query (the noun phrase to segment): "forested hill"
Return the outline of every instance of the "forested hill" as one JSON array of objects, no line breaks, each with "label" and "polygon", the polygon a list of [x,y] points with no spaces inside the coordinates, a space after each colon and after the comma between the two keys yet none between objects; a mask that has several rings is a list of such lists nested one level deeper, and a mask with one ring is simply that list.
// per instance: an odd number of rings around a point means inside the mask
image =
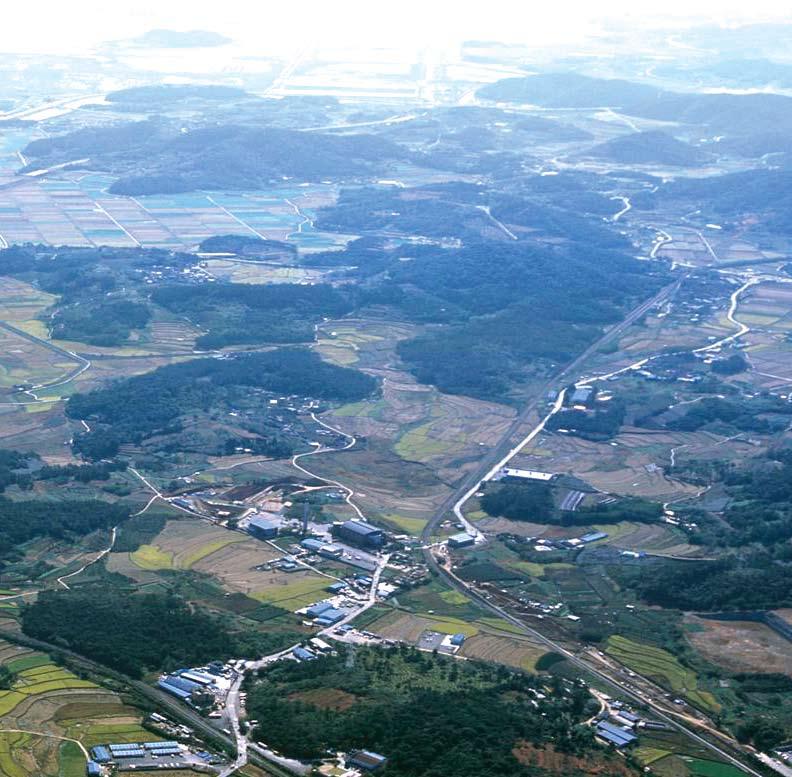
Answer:
[{"label": "forested hill", "polygon": [[746,216],[754,217],[761,213],[761,226],[788,235],[792,230],[792,171],[758,169],[698,179],[680,179],[664,183],[653,192],[642,193],[634,199],[633,204],[639,208],[653,208],[663,205],[679,203],[693,203],[711,218],[737,221]]},{"label": "forested hill", "polygon": [[714,159],[713,155],[680,140],[665,132],[659,131],[647,131],[622,136],[597,145],[585,152],[587,156],[591,156],[625,164],[655,164],[685,167],[698,166]]},{"label": "forested hill", "polygon": [[218,358],[204,358],[158,368],[152,372],[119,381],[104,388],[71,396],[65,408],[70,418],[92,420],[92,431],[78,438],[81,448],[87,451],[97,444],[108,449],[102,455],[113,455],[119,443],[141,441],[155,434],[166,434],[179,429],[181,417],[227,406],[239,395],[257,389],[282,395],[295,395],[323,400],[356,401],[371,395],[377,387],[376,380],[357,370],[336,366],[323,361],[315,352],[299,349],[283,349]]},{"label": "forested hill", "polygon": [[381,137],[367,134],[339,135],[301,132],[287,129],[226,124],[200,126],[183,133],[179,122],[150,120],[105,127],[85,128],[69,134],[33,141],[23,151],[32,160],[25,171],[90,157],[91,168],[112,173],[119,177],[109,190],[115,194],[137,195],[191,191],[198,189],[257,189],[269,182],[291,177],[304,181],[369,178],[378,171],[386,171],[388,163],[409,158],[408,150]]}]

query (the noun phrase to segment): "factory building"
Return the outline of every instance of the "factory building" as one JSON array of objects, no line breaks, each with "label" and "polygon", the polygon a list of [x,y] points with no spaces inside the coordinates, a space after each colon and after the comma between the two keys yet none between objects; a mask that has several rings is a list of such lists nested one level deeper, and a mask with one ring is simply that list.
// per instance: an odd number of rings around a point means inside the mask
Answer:
[{"label": "factory building", "polygon": [[197,682],[187,679],[176,674],[172,674],[160,678],[157,685],[163,690],[171,694],[184,701],[188,701],[194,692],[202,690],[204,686]]},{"label": "factory building", "polygon": [[248,533],[257,538],[263,540],[271,540],[278,536],[279,527],[278,523],[272,521],[260,516],[255,516],[250,519],[247,528]]},{"label": "factory building", "polygon": [[571,397],[570,400],[573,405],[586,405],[592,397],[594,390],[592,386],[581,386],[576,388]]},{"label": "factory building", "polygon": [[337,546],[325,543],[317,539],[312,538],[308,538],[300,541],[300,546],[304,549],[324,557],[334,559],[341,558],[343,554],[343,549]]},{"label": "factory building", "polygon": [[332,528],[333,535],[351,544],[364,548],[370,548],[375,549],[380,548],[386,543],[386,538],[383,531],[363,521],[355,520],[350,520],[340,524],[334,524]]},{"label": "factory building", "polygon": [[89,760],[86,765],[86,773],[88,777],[101,777],[103,774],[102,768],[99,763],[92,760]]}]

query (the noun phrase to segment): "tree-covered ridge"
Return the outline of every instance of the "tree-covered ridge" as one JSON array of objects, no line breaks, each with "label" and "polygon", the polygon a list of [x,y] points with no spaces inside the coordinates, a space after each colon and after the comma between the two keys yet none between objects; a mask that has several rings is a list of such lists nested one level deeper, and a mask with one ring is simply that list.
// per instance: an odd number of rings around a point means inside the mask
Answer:
[{"label": "tree-covered ridge", "polygon": [[0,560],[15,557],[19,545],[37,537],[47,537],[68,540],[78,538],[100,529],[108,529],[125,521],[129,516],[129,508],[97,500],[62,500],[58,502],[39,500],[14,501],[0,496]]},{"label": "tree-covered ridge", "polygon": [[682,505],[683,514],[694,526],[687,531],[690,541],[721,552],[717,561],[684,564],[664,562],[653,565],[651,574],[625,574],[625,579],[647,602],[661,606],[690,610],[764,610],[792,606],[792,453],[785,447],[735,467],[724,463],[708,469],[710,483],[717,483],[729,499],[725,509],[717,515]]},{"label": "tree-covered ridge", "polygon": [[248,353],[216,358],[202,358],[161,367],[149,373],[129,378],[85,394],[75,394],[67,401],[66,412],[70,418],[93,420],[92,431],[79,436],[75,441],[80,449],[95,458],[113,455],[121,442],[139,442],[157,434],[167,434],[180,430],[182,416],[207,411],[225,405],[252,389],[329,401],[357,401],[370,395],[377,387],[377,380],[356,370],[329,364],[313,352],[299,349],[282,349],[258,353]]},{"label": "tree-covered ridge", "polygon": [[498,483],[489,483],[481,500],[481,507],[488,515],[533,523],[570,526],[574,525],[587,526],[603,524],[613,524],[628,520],[636,522],[650,523],[659,521],[662,516],[662,504],[634,497],[621,498],[611,503],[581,506],[573,511],[558,509],[555,497],[556,489],[548,483],[526,481],[515,478],[506,478]]},{"label": "tree-covered ridge", "polygon": [[100,169],[120,176],[109,190],[117,194],[138,195],[198,190],[256,189],[285,177],[308,181],[369,178],[395,161],[409,158],[408,150],[379,136],[367,134],[341,135],[306,133],[288,129],[223,123],[194,126],[183,132],[183,121],[151,120],[102,127],[89,127],[57,137],[33,141],[23,152],[33,160],[26,171],[90,156],[92,169]]},{"label": "tree-covered ridge", "polygon": [[445,328],[433,329],[399,345],[399,354],[420,381],[437,385],[443,391],[503,400],[529,372],[548,364],[569,361],[600,336],[605,325],[618,321],[631,304],[659,289],[664,277],[620,252],[576,245],[549,247],[516,243],[493,245],[479,242],[458,250],[444,251],[404,264],[391,271],[393,289],[388,290],[396,307],[413,319],[449,323]]},{"label": "tree-covered ridge", "polygon": [[[663,267],[635,261],[630,244],[603,220],[602,213],[613,213],[613,203],[595,191],[603,177],[565,174],[559,184],[553,177],[527,176],[503,192],[492,186],[453,182],[401,189],[393,187],[343,190],[336,205],[321,210],[317,222],[322,228],[363,234],[365,238],[350,245],[347,251],[310,257],[311,263],[358,267],[357,275],[366,279],[361,292],[361,304],[387,305],[400,316],[419,323],[442,324],[399,344],[399,354],[415,377],[448,392],[502,400],[529,374],[574,357],[601,334],[603,326],[618,321],[629,307],[658,289],[665,280]],[[408,241],[386,250],[375,244],[377,234],[383,232]],[[564,198],[570,189],[575,208]]]},{"label": "tree-covered ridge", "polygon": [[578,725],[591,707],[589,694],[583,686],[554,679],[549,682],[527,674],[475,662],[465,662],[420,652],[408,646],[389,650],[355,647],[351,658],[341,646],[339,654],[304,663],[280,662],[263,672],[249,688],[248,711],[260,723],[254,734],[285,755],[319,759],[329,750],[369,749],[389,757],[382,773],[391,777],[426,777],[450,774],[460,777],[479,777],[494,774],[504,777],[525,777],[543,772],[524,766],[512,751],[527,741],[539,747],[551,745],[558,751],[598,759],[604,755],[593,741],[591,729]]},{"label": "tree-covered ridge", "polygon": [[35,603],[25,608],[22,614],[22,628],[26,635],[65,647],[134,677],[139,677],[147,672],[172,670],[182,666],[200,665],[212,660],[246,657],[252,658],[281,648],[296,636],[286,633],[269,634],[234,632],[216,617],[186,603],[176,596],[156,593],[134,594],[104,586],[90,589],[42,592]]},{"label": "tree-covered ridge", "polygon": [[672,166],[689,167],[701,165],[714,160],[713,155],[678,139],[665,132],[655,130],[639,132],[621,136],[597,145],[585,152],[588,155],[625,164],[656,164]]},{"label": "tree-covered ridge", "polygon": [[761,93],[745,94],[665,91],[654,86],[618,79],[597,78],[571,72],[554,72],[522,77],[508,78],[482,87],[478,92],[479,96],[501,102],[527,103],[558,108],[591,108],[608,107],[630,115],[653,119],[703,125],[724,130],[731,136],[746,136],[768,127],[789,128],[792,121],[792,99],[779,94]]},{"label": "tree-covered ridge", "polygon": [[185,316],[209,331],[197,339],[196,345],[207,350],[234,344],[279,343],[289,344],[313,341],[315,324],[324,318],[340,316],[352,311],[354,295],[340,291],[327,284],[304,285],[296,284],[253,285],[247,284],[215,283],[199,285],[176,284],[163,286],[154,290],[151,300],[173,313]]}]

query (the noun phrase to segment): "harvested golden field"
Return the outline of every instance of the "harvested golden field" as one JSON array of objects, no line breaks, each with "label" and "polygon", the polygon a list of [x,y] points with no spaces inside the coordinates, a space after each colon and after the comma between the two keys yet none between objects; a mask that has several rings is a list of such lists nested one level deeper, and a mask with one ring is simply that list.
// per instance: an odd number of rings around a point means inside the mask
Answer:
[{"label": "harvested golden field", "polygon": [[130,555],[131,561],[144,570],[171,569],[191,569],[199,562],[230,544],[248,541],[245,535],[196,519],[188,518],[168,521],[163,530],[149,545],[145,545]]},{"label": "harvested golden field", "polygon": [[529,671],[533,671],[536,662],[540,656],[547,652],[546,648],[540,646],[528,640],[515,637],[505,637],[481,632],[465,641],[460,651],[463,656],[502,664]]},{"label": "harvested golden field", "polygon": [[778,634],[764,624],[744,621],[719,621],[702,619],[692,615],[686,615],[685,622],[695,628],[687,633],[688,640],[704,657],[716,664],[734,672],[777,672],[792,676],[792,645]]},{"label": "harvested golden field", "polygon": [[613,754],[594,757],[579,758],[568,754],[556,752],[551,744],[544,748],[539,748],[526,741],[517,744],[513,751],[514,756],[522,764],[529,767],[536,767],[544,771],[560,775],[572,773],[590,775],[594,777],[600,775],[612,777],[631,777],[635,772],[625,763],[623,759]]}]

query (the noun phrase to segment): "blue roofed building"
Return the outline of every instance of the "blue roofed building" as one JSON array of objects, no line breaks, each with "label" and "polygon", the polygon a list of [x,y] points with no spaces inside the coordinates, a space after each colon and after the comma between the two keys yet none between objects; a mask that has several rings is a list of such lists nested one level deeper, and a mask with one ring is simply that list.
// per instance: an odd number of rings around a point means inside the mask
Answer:
[{"label": "blue roofed building", "polygon": [[597,736],[619,748],[629,745],[635,742],[637,738],[634,734],[626,730],[606,721],[602,721],[597,724],[596,731]]},{"label": "blue roofed building", "polygon": [[107,763],[112,760],[110,752],[106,747],[99,745],[101,746],[96,746],[91,749],[91,754],[94,761],[98,763]]},{"label": "blue roofed building", "polygon": [[314,660],[318,657],[311,651],[305,648],[298,646],[292,650],[292,655],[300,661],[309,661]]},{"label": "blue roofed building", "polygon": [[101,777],[103,774],[102,768],[99,763],[90,759],[86,764],[86,774],[90,777]]},{"label": "blue roofed building", "polygon": [[315,620],[318,625],[325,626],[333,625],[343,619],[347,613],[343,610],[338,609],[331,607],[320,614]]},{"label": "blue roofed building", "polygon": [[386,543],[386,537],[384,532],[376,527],[363,521],[357,520],[350,520],[340,524],[336,524],[332,528],[333,535],[353,545],[366,548],[380,548]]},{"label": "blue roofed building", "polygon": [[263,540],[270,540],[278,537],[279,526],[276,522],[259,516],[255,516],[250,519],[247,528],[248,533],[257,538]]},{"label": "blue roofed building", "polygon": [[457,633],[452,636],[450,641],[452,645],[457,646],[461,646],[464,642],[466,638],[465,634]]},{"label": "blue roofed building", "polygon": [[334,609],[332,603],[327,601],[324,601],[316,603],[307,609],[307,615],[313,618],[319,617],[325,612],[329,610]]},{"label": "blue roofed building", "polygon": [[180,690],[190,693],[201,689],[203,686],[198,683],[175,674],[171,674],[161,679],[169,685]]},{"label": "blue roofed building", "polygon": [[318,553],[320,549],[324,546],[323,542],[317,539],[313,538],[306,538],[301,541],[300,544],[301,547],[309,551],[314,553]]},{"label": "blue roofed building", "polygon": [[191,695],[191,691],[186,691],[171,684],[166,679],[160,679],[158,682],[158,687],[176,697],[186,701],[190,699]]},{"label": "blue roofed building", "polygon": [[593,542],[607,538],[607,533],[601,532],[593,532],[580,537],[580,541],[584,543],[589,543]]}]

